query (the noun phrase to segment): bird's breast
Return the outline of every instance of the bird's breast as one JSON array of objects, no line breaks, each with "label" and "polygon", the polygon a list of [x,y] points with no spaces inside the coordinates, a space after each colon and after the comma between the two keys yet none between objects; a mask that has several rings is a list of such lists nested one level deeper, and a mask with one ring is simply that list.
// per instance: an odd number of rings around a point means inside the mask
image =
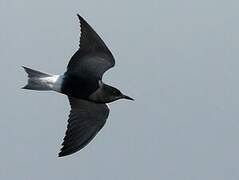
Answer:
[{"label": "bird's breast", "polygon": [[68,75],[66,75],[64,76],[61,90],[63,94],[74,97],[84,99],[88,99],[88,97],[98,89],[98,82],[95,82],[91,80],[86,78],[82,78],[72,74]]}]

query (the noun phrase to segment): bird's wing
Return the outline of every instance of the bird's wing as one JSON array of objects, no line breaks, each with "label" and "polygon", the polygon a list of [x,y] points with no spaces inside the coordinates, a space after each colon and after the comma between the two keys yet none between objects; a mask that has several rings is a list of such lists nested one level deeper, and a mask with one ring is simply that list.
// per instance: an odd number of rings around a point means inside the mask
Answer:
[{"label": "bird's wing", "polygon": [[92,102],[74,98],[70,97],[69,96],[69,100],[71,107],[70,115],[69,116],[67,129],[62,146],[61,150],[59,154],[59,157],[69,155],[74,153],[78,151],[87,145],[96,135],[104,125],[109,114],[109,109],[106,104],[99,104]]},{"label": "bird's wing", "polygon": [[85,76],[89,77],[91,76],[95,78],[101,79],[105,71],[114,66],[115,62],[114,58],[112,54],[103,41],[99,36],[87,22],[78,14],[77,13],[78,18],[79,18],[81,30],[80,41],[80,46],[78,50],[72,57],[68,64],[67,69],[67,71],[73,72],[78,74],[78,76]]}]

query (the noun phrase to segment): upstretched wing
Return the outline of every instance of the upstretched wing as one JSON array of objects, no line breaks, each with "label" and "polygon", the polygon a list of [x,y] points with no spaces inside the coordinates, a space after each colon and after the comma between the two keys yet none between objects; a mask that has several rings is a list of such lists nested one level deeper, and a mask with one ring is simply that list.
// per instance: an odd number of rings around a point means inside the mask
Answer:
[{"label": "upstretched wing", "polygon": [[69,98],[69,99],[71,107],[70,115],[69,116],[67,130],[64,138],[64,142],[62,144],[63,146],[60,151],[59,156],[60,157],[72,154],[80,150],[86,146],[96,135],[104,125],[109,114],[109,109],[106,104],[99,104],[88,101],[83,100],[70,97]]},{"label": "upstretched wing", "polygon": [[73,73],[71,72],[76,73],[81,77],[90,76],[99,79],[101,79],[105,71],[114,66],[115,62],[114,58],[112,54],[103,41],[99,36],[87,22],[78,14],[77,15],[80,21],[81,32],[80,41],[80,47],[76,53],[74,54],[69,62],[67,69],[68,72]]}]

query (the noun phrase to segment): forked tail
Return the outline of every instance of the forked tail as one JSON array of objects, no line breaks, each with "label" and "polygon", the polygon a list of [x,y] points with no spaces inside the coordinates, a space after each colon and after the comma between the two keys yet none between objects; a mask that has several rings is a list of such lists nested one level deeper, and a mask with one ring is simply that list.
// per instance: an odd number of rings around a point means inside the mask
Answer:
[{"label": "forked tail", "polygon": [[28,75],[28,84],[23,87],[22,89],[37,90],[43,91],[46,90],[52,90],[52,87],[47,80],[54,76],[54,75],[49,74],[45,73],[35,70],[22,66]]}]

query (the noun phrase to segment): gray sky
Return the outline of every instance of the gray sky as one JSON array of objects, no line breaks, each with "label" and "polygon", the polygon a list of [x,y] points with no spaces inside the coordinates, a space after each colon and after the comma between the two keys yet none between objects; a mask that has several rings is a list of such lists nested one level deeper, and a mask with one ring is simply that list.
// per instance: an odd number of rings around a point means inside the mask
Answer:
[{"label": "gray sky", "polygon": [[[239,144],[238,140],[239,132],[238,110],[239,104],[239,79],[239,45],[239,22],[238,1],[228,0],[202,0],[198,1],[190,0],[151,0],[139,1],[117,0],[86,1],[76,0],[69,1],[57,0],[48,1],[14,0],[0,0],[0,63],[1,71],[0,79],[1,83],[0,158],[0,179],[40,180],[44,179],[69,180],[83,179],[92,180],[103,180],[107,179],[120,180],[143,180],[147,179],[180,180],[239,180]],[[64,158],[57,157],[66,128],[69,109],[68,101],[65,96],[51,92],[41,92],[25,91],[20,89],[26,82],[26,75],[20,66],[24,65],[40,70],[57,74],[63,72],[71,56],[78,49],[79,31],[79,26],[76,13],[80,13],[94,28],[104,40],[115,56],[117,66],[105,74],[104,81],[115,86],[136,99],[136,102],[120,101],[111,104],[111,113],[106,125],[93,141],[85,148],[78,153]]]}]

